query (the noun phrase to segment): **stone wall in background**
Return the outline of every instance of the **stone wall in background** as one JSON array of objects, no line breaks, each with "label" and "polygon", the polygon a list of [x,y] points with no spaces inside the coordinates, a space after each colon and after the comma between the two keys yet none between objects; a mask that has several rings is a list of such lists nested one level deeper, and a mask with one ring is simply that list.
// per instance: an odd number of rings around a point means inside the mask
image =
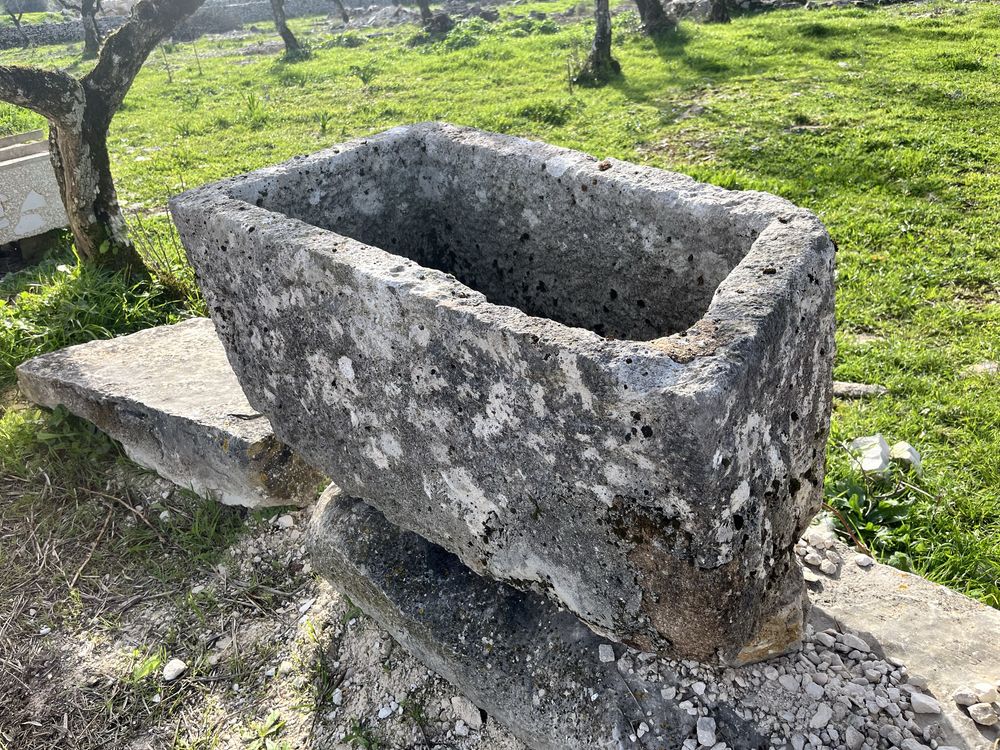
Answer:
[{"label": "stone wall in background", "polygon": [[[248,2],[226,2],[222,0],[216,0],[207,3],[190,19],[177,29],[174,36],[181,40],[190,40],[206,33],[224,33],[238,28],[244,24],[271,20],[271,5],[265,0],[252,0]],[[23,29],[33,44],[37,46],[78,42],[83,40],[83,29],[79,20],[69,20],[63,22],[25,25]],[[328,14],[336,10],[331,0],[287,0],[286,14],[291,17]],[[0,49],[9,49],[23,46],[23,38],[13,27],[0,29]],[[107,34],[120,26],[126,20],[126,16],[104,16],[98,20],[103,34]],[[388,0],[375,0],[375,4],[388,5]],[[372,3],[364,2],[365,7]]]}]

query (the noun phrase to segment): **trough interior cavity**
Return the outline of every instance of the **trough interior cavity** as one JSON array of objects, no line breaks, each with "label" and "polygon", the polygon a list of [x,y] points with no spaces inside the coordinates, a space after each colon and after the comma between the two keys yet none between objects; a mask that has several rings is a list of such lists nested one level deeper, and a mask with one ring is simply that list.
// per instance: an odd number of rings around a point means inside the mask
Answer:
[{"label": "trough interior cavity", "polygon": [[247,199],[267,208],[451,274],[495,304],[516,307],[528,314],[587,329],[610,339],[650,340],[685,330],[705,314],[716,288],[748,251],[754,240],[720,213],[694,209],[660,192],[633,188],[611,171],[593,173],[547,166],[539,156],[460,141],[449,141],[440,135],[431,142],[415,136],[374,143],[286,173],[280,184],[272,183]]}]

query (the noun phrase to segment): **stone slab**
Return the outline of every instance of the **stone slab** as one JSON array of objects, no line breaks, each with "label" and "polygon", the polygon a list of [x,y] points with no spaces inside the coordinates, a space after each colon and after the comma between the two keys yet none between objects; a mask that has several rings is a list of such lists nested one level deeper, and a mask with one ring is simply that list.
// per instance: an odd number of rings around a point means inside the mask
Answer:
[{"label": "stone slab", "polygon": [[30,140],[38,136],[41,131],[33,131],[23,136],[15,136],[0,144],[0,245],[43,234],[51,230],[67,226],[68,221],[63,208],[58,186],[49,156],[47,140]]},{"label": "stone slab", "polygon": [[170,207],[213,318],[251,403],[269,416],[279,437],[354,496],[365,498],[397,523],[441,545],[479,572],[549,596],[613,639],[662,653],[737,662],[787,647],[801,634],[801,582],[790,550],[821,502],[833,348],[833,244],[816,216],[772,195],[724,190],[680,175],[516,138],[428,122],[391,131],[183,194]]},{"label": "stone slab", "polygon": [[[997,680],[997,612],[926,581],[876,564],[868,573],[846,563],[840,576],[818,585],[802,651],[752,666],[724,669],[640,653],[595,635],[570,613],[540,597],[473,574],[456,556],[388,522],[377,510],[330,487],[318,503],[311,522],[308,542],[313,565],[408,650],[535,750],[618,748],[678,748],[699,736],[698,718],[718,742],[730,748],[802,747],[851,748],[928,748],[932,739],[941,746],[987,750],[994,736],[971,729],[971,721],[949,702],[951,684],[963,676]],[[928,676],[928,691],[943,707],[943,714],[907,716],[910,689],[908,671]],[[895,691],[897,698],[878,704],[874,689]],[[885,655],[900,654],[906,666],[885,661]]]},{"label": "stone slab", "polygon": [[275,438],[268,420],[249,405],[235,377],[210,319],[194,319],[173,325],[157,327],[126,336],[78,345],[31,359],[17,368],[18,385],[25,397],[49,409],[60,405],[89,421],[121,443],[129,458],[179,485],[228,504],[256,507],[290,504],[304,505],[314,499],[322,478]]}]

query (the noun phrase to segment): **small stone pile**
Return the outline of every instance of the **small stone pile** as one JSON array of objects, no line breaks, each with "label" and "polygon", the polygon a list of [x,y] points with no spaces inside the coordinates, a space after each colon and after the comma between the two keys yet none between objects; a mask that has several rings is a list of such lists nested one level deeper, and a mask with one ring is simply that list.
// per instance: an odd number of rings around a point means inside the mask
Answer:
[{"label": "small stone pile", "polygon": [[[825,516],[821,516],[819,522],[809,527],[803,537],[795,546],[795,551],[803,565],[803,577],[807,583],[812,584],[822,580],[816,575],[817,570],[828,577],[837,575],[844,560],[842,556],[836,549],[837,537],[833,527],[832,520]],[[874,559],[866,554],[853,554],[853,561],[858,567],[869,568],[875,563]]]},{"label": "small stone pile", "polygon": [[[910,674],[900,660],[879,658],[863,638],[831,629],[814,631],[810,625],[801,652],[749,667],[719,670],[691,661],[658,660],[653,654],[627,652],[617,661],[620,672],[645,680],[666,683],[662,690],[665,699],[674,700],[692,716],[697,716],[697,736],[684,741],[684,750],[694,750],[699,747],[726,750],[725,742],[716,742],[714,715],[720,705],[733,707],[738,716],[751,722],[762,736],[770,739],[770,747],[804,750],[899,748],[906,750],[950,750],[938,744],[939,728],[933,720],[942,712],[938,700],[924,692],[927,682],[920,675]],[[640,738],[649,728],[641,724],[635,728],[636,738]],[[932,722],[923,727],[916,722],[918,716]],[[970,691],[964,698],[979,698],[983,695]]]}]

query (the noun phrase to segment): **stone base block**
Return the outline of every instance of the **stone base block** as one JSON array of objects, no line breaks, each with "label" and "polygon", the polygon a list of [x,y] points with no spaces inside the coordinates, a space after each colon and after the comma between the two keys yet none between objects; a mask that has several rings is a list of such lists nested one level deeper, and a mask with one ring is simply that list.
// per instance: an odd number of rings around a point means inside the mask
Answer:
[{"label": "stone base block", "polygon": [[228,504],[256,507],[290,504],[304,505],[312,500],[323,478],[275,438],[268,420],[248,404],[210,320],[196,319],[173,325],[148,329],[128,336],[74,346],[29,360],[17,368],[19,388],[28,399],[47,408],[61,406],[89,421],[120,442],[131,459],[179,485]]},{"label": "stone base block", "polygon": [[313,517],[309,537],[313,565],[405,648],[535,750],[619,748],[809,748],[892,750],[927,750],[931,747],[988,750],[998,738],[996,730],[976,725],[950,697],[957,686],[1000,679],[1000,613],[925,580],[860,558],[831,541],[844,562],[834,576],[812,576],[812,603],[800,651],[749,666],[730,668],[660,658],[605,640],[548,599],[475,574],[449,552],[389,522],[379,511],[330,487],[320,500]]},{"label": "stone base block", "polygon": [[[627,649],[596,635],[577,618],[539,595],[524,592],[473,573],[454,555],[418,536],[389,523],[379,511],[330,487],[317,505],[310,532],[310,554],[314,565],[403,646],[536,750],[589,750],[620,747],[677,748],[696,733],[697,718],[646,681],[619,669],[618,659]],[[764,747],[768,744],[744,721],[725,708],[715,714],[717,738],[736,750]]]}]

